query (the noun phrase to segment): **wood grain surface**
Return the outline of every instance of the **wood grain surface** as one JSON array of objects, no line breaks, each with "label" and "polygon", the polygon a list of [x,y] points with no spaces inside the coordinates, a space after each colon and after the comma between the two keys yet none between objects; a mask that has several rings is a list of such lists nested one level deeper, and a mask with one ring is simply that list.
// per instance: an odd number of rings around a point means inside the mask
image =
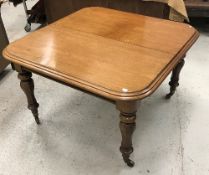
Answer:
[{"label": "wood grain surface", "polygon": [[145,16],[96,7],[85,8],[50,25],[27,36],[9,45],[4,51],[4,56],[9,60],[31,70],[52,78],[101,96],[115,100],[134,100],[141,99],[151,94],[163,81],[196,40],[198,37],[198,33],[194,28],[189,25]]}]

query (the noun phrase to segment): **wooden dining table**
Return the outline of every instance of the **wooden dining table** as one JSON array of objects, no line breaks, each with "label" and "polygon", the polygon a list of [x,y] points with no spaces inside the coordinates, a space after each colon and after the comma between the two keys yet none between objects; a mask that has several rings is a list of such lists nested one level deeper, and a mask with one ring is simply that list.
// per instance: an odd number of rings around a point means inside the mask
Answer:
[{"label": "wooden dining table", "polygon": [[133,152],[132,137],[135,127],[137,104],[145,98],[151,95],[161,84],[168,75],[172,72],[170,84],[170,93],[166,94],[166,98],[170,98],[174,93],[179,83],[179,74],[184,64],[184,58],[187,52],[197,39],[199,34],[191,25],[160,19],[104,8],[94,7],[82,9],[41,29],[30,34],[19,40],[12,43],[4,50],[3,55],[14,64],[20,80],[20,85],[26,95],[28,102],[28,107],[32,112],[37,123],[40,124],[38,113],[38,103],[34,94],[34,83],[32,77],[32,72],[77,89],[105,99],[113,103],[120,112],[120,128],[122,139],[120,150],[124,160],[128,166],[133,167],[135,162],[130,159],[131,152]]}]

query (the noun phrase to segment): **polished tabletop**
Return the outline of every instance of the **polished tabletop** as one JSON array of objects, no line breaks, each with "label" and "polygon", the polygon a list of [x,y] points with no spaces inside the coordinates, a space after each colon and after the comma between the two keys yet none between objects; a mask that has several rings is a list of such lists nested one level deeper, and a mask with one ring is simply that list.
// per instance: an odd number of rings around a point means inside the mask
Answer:
[{"label": "polished tabletop", "polygon": [[4,51],[4,56],[9,60],[26,68],[68,84],[111,99],[118,100],[126,100],[141,99],[151,94],[158,87],[188,50],[198,37],[198,33],[194,28],[189,25],[155,18],[108,9],[95,7],[85,8],[54,23],[34,32],[19,40],[9,45]]}]

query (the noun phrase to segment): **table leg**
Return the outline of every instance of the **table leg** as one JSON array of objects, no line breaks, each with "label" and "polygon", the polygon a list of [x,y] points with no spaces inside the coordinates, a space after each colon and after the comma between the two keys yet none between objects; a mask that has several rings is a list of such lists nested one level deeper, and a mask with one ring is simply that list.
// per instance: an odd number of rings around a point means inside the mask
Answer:
[{"label": "table leg", "polygon": [[129,167],[133,167],[134,166],[134,162],[129,158],[131,154],[133,151],[132,140],[132,136],[135,129],[136,124],[135,124],[137,108],[137,102],[135,101],[119,101],[121,102],[117,102],[116,105],[117,108],[120,112],[120,129],[122,137],[122,141],[121,143],[120,150],[122,154],[124,161]]},{"label": "table leg", "polygon": [[173,70],[171,78],[171,81],[169,82],[170,88],[170,93],[166,95],[166,99],[170,99],[173,94],[175,93],[176,89],[179,85],[179,76],[182,69],[185,63],[184,59],[183,60],[182,58]]},{"label": "table leg", "polygon": [[38,115],[38,110],[39,104],[38,104],[34,95],[34,83],[32,78],[30,77],[32,77],[32,73],[24,70],[20,71],[18,71],[18,78],[21,80],[20,85],[22,89],[26,95],[28,103],[28,109],[32,112],[34,117],[37,124],[40,124],[40,121]]}]

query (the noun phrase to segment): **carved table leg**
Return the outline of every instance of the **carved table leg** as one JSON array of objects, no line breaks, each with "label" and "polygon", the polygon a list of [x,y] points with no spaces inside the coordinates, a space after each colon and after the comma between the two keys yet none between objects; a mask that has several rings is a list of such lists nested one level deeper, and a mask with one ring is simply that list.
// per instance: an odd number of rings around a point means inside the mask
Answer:
[{"label": "carved table leg", "polygon": [[137,102],[135,101],[124,102],[126,101],[122,102],[117,102],[117,108],[120,112],[120,129],[122,137],[122,141],[121,143],[120,150],[122,154],[123,158],[125,162],[129,167],[133,167],[134,166],[134,162],[130,159],[130,156],[133,151],[132,140],[132,136],[135,129],[136,123],[135,125],[137,106]]},{"label": "carved table leg", "polygon": [[185,63],[184,59],[181,59],[174,69],[173,70],[171,78],[171,81],[169,82],[170,88],[170,93],[166,95],[166,99],[170,99],[171,96],[175,93],[176,89],[179,85],[179,76],[182,69]]},{"label": "carved table leg", "polygon": [[19,72],[18,74],[18,78],[21,80],[20,85],[22,89],[26,95],[28,103],[28,109],[30,109],[33,114],[34,117],[37,124],[40,124],[40,121],[38,115],[38,110],[39,104],[38,104],[34,95],[34,83],[32,78],[30,77],[32,77],[32,73],[24,70],[24,71]]}]

